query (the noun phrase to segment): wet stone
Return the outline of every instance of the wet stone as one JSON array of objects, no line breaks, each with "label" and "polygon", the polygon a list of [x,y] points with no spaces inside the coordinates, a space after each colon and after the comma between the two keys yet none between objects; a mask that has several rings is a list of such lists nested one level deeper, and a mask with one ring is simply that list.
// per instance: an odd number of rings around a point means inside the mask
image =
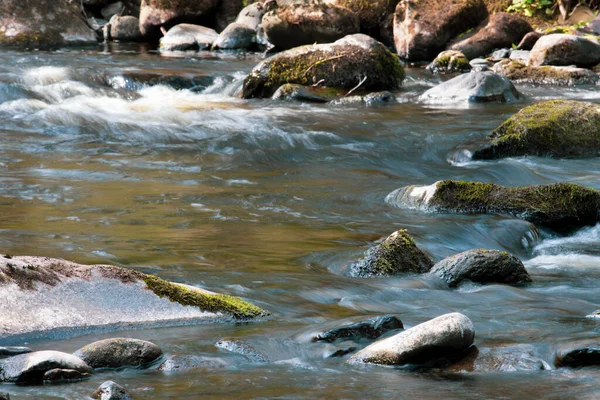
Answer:
[{"label": "wet stone", "polygon": [[5,357],[17,355],[22,354],[31,353],[32,351],[31,349],[27,347],[7,346],[0,346],[0,357]]},{"label": "wet stone", "polygon": [[175,355],[170,357],[157,368],[160,371],[171,373],[176,372],[184,372],[192,370],[209,369],[211,370],[216,369],[228,368],[230,366],[223,360],[219,358],[190,355]]},{"label": "wet stone", "polygon": [[401,320],[394,316],[390,315],[385,315],[338,328],[333,329],[317,336],[312,339],[313,342],[321,341],[331,343],[340,339],[349,339],[353,340],[362,339],[376,339],[390,331],[404,328]]},{"label": "wet stone", "polygon": [[80,358],[93,368],[103,368],[146,367],[153,362],[162,356],[162,350],[156,345],[150,342],[138,339],[120,338],[111,338],[92,343],[76,351],[74,355]]},{"label": "wet stone", "polygon": [[350,354],[356,351],[357,349],[357,347],[352,346],[346,348],[340,349],[334,352],[330,355],[329,354],[328,358],[333,358],[342,357],[348,354]]},{"label": "wet stone", "polygon": [[256,363],[265,363],[269,362],[268,357],[259,351],[249,344],[239,339],[235,338],[226,338],[219,340],[215,345],[220,348],[231,352],[240,354],[250,361]]},{"label": "wet stone", "polygon": [[53,369],[46,372],[43,377],[43,382],[63,382],[76,381],[86,379],[92,375],[89,373],[71,369],[58,369]]},{"label": "wet stone", "polygon": [[91,368],[81,359],[73,355],[56,351],[39,351],[26,354],[17,355],[6,359],[0,360],[0,381],[20,383],[38,383],[42,382],[46,372],[55,369],[64,369],[75,370],[81,373],[91,373]]},{"label": "wet stone", "polygon": [[564,343],[558,346],[555,352],[554,362],[556,367],[566,367],[577,368],[589,366],[600,366],[600,339],[591,339],[587,340],[582,340]]},{"label": "wet stone", "polygon": [[93,393],[91,397],[98,400],[132,400],[132,398],[127,391],[123,387],[112,381],[106,381]]}]

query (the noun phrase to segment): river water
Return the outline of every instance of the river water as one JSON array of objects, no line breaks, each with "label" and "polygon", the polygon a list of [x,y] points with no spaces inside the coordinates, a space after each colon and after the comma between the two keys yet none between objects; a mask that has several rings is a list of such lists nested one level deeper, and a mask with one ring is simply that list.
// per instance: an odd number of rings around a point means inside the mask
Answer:
[{"label": "river water", "polygon": [[[396,103],[377,107],[313,105],[265,100],[241,100],[235,96],[245,75],[261,58],[261,54],[208,53],[190,57],[165,57],[141,48],[116,47],[111,49],[0,53],[0,242],[3,253],[58,257],[82,263],[115,264],[243,297],[271,311],[273,317],[265,322],[167,327],[58,336],[24,343],[35,349],[53,349],[71,352],[95,339],[122,336],[152,340],[168,354],[204,356],[206,366],[189,372],[167,373],[155,370],[103,372],[86,381],[67,385],[23,387],[1,386],[17,399],[84,399],[104,380],[111,379],[127,387],[136,399],[306,398],[531,399],[599,399],[599,369],[565,370],[456,373],[348,366],[343,359],[326,357],[339,347],[310,342],[312,335],[337,326],[384,314],[395,314],[409,327],[453,310],[464,313],[474,322],[478,347],[514,347],[517,359],[530,355],[552,365],[554,345],[568,339],[599,337],[600,321],[584,317],[600,307],[600,226],[585,228],[564,238],[505,216],[431,214],[397,208],[385,202],[386,194],[408,184],[426,185],[442,179],[485,181],[511,186],[569,181],[600,189],[600,159],[556,160],[531,157],[469,163],[460,150],[478,141],[521,107],[543,99],[566,98],[600,101],[597,88],[574,89],[519,87],[528,100],[508,105],[423,104],[417,96],[441,80],[418,69],[409,69]],[[511,251],[523,260],[535,283],[527,287],[465,285],[452,291],[420,276],[362,279],[347,277],[347,266],[378,240],[403,227],[435,261],[458,252],[478,247]],[[239,337],[267,356],[271,362],[256,364],[214,346],[223,337]],[[161,83],[160,75],[181,77]]]}]

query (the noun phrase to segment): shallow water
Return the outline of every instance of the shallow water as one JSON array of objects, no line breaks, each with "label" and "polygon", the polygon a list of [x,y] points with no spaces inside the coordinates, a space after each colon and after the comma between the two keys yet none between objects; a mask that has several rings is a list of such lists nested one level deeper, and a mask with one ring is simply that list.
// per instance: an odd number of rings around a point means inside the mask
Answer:
[{"label": "shallow water", "polygon": [[[137,399],[166,398],[416,398],[599,399],[599,369],[457,374],[349,366],[340,358],[326,359],[337,347],[310,342],[313,333],[382,314],[395,314],[409,327],[452,310],[462,312],[474,321],[479,347],[518,344],[532,344],[537,356],[551,365],[553,346],[563,340],[599,336],[600,322],[584,317],[600,307],[600,226],[587,228],[563,238],[546,230],[534,235],[527,225],[504,216],[437,215],[397,208],[383,200],[391,191],[409,184],[427,185],[444,178],[492,182],[511,186],[569,181],[600,189],[600,159],[554,160],[533,157],[474,163],[455,155],[480,139],[518,109],[539,100],[562,97],[600,101],[598,88],[562,89],[519,87],[529,98],[521,103],[443,106],[418,102],[418,95],[441,80],[419,70],[411,69],[396,104],[370,108],[299,104],[266,100],[242,100],[234,96],[244,75],[261,59],[261,54],[208,53],[193,57],[164,57],[135,48],[50,52],[4,52],[0,54],[0,241],[3,253],[60,257],[82,263],[111,263],[246,298],[273,312],[270,320],[257,323],[165,327],[109,332],[97,329],[53,333],[42,339],[11,339],[11,344],[28,344],[31,348],[72,351],[98,338],[123,336],[153,340],[170,355],[189,354],[207,357],[206,368],[186,373],[166,373],[155,370],[104,372],[83,383],[31,387],[1,386],[17,399],[85,399],[103,380],[112,379],[127,387]],[[481,247],[511,251],[524,261],[535,283],[527,288],[469,285],[451,291],[422,276],[357,279],[346,276],[347,266],[376,241],[403,227],[434,260],[465,250]],[[222,337],[240,337],[267,355],[272,362],[258,365],[214,346]],[[164,85],[145,86],[143,81],[164,75],[181,77]]]}]

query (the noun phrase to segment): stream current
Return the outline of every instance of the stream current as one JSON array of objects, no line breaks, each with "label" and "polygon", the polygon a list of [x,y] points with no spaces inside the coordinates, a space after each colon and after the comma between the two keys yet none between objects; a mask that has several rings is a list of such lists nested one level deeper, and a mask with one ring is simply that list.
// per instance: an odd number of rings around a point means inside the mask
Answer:
[{"label": "stream current", "polygon": [[[418,96],[441,80],[419,69],[410,69],[394,104],[376,107],[319,105],[267,100],[242,100],[236,97],[243,78],[261,58],[260,54],[201,53],[193,57],[163,57],[139,48],[116,47],[108,51],[0,52],[0,245],[3,253],[57,257],[79,262],[119,265],[244,298],[272,312],[270,320],[255,323],[136,327],[115,333],[100,329],[55,331],[37,340],[13,338],[7,344],[71,352],[97,339],[120,336],[148,339],[161,346],[167,355],[196,355],[206,358],[206,366],[189,372],[167,373],[153,369],[101,372],[86,381],[71,384],[25,387],[6,385],[0,387],[17,399],[86,399],[102,381],[111,379],[126,387],[136,399],[309,398],[346,399],[381,398],[440,399],[600,399],[599,369],[449,373],[347,365],[342,358],[327,358],[337,347],[309,341],[318,332],[383,314],[396,314],[407,328],[448,312],[464,312],[475,324],[478,348],[526,345],[528,352],[552,365],[554,345],[565,340],[599,337],[600,321],[585,317],[600,308],[600,226],[586,228],[564,237],[504,216],[436,214],[398,208],[384,201],[388,193],[409,184],[428,185],[441,179],[460,179],[514,186],[570,181],[600,190],[600,159],[559,160],[531,157],[472,163],[460,150],[478,141],[521,107],[546,99],[564,98],[600,101],[598,88],[518,87],[528,98],[516,104],[448,105],[420,103]],[[535,283],[527,287],[464,285],[453,291],[418,276],[364,279],[348,277],[348,264],[360,257],[365,250],[397,229],[406,229],[435,261],[462,251],[480,247],[510,251],[522,259]],[[241,338],[268,357],[271,362],[256,364],[214,346],[223,337]],[[102,309],[89,311],[101,316]]]}]

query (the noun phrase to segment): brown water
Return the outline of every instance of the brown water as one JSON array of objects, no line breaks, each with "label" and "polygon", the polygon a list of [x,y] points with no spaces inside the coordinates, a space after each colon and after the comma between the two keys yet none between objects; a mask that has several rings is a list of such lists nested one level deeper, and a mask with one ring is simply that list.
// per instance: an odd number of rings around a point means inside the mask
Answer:
[{"label": "brown water", "polygon": [[[597,88],[561,89],[519,87],[529,98],[520,104],[471,106],[423,104],[417,96],[440,80],[417,70],[411,70],[396,104],[373,108],[299,104],[264,100],[243,101],[234,96],[245,73],[260,60],[260,55],[210,54],[187,58],[165,57],[135,49],[117,48],[112,51],[4,52],[0,56],[0,242],[3,253],[60,257],[82,263],[108,263],[130,267],[169,279],[243,297],[271,311],[274,317],[261,323],[184,326],[114,332],[86,331],[53,332],[45,339],[27,343],[31,348],[70,351],[99,338],[125,336],[152,340],[168,353],[207,356],[207,367],[187,373],[164,373],[157,370],[104,372],[87,381],[66,385],[28,387],[0,386],[18,399],[85,399],[103,380],[112,379],[127,387],[137,399],[254,398],[599,399],[599,369],[455,374],[345,365],[343,358],[326,359],[337,347],[309,342],[313,333],[382,314],[395,314],[409,327],[447,312],[461,311],[475,322],[478,347],[519,344],[533,345],[535,356],[552,365],[553,345],[565,339],[599,337],[600,322],[584,317],[600,307],[600,227],[590,227],[564,238],[545,231],[536,240],[526,224],[501,216],[436,215],[400,209],[384,201],[387,194],[406,184],[429,184],[444,178],[488,181],[510,186],[570,181],[600,189],[600,160],[553,160],[530,157],[475,163],[454,156],[465,145],[481,139],[507,117],[532,101],[562,97],[600,101]],[[359,280],[345,275],[347,265],[380,238],[405,227],[435,260],[464,250],[481,247],[511,251],[523,259],[535,283],[527,288],[469,285],[451,291],[419,276]],[[140,72],[196,76],[199,87],[178,91],[165,85],[145,86],[130,77]],[[214,346],[221,337],[240,337],[268,356],[270,363],[259,365]],[[13,337],[8,344],[26,344]]]}]

